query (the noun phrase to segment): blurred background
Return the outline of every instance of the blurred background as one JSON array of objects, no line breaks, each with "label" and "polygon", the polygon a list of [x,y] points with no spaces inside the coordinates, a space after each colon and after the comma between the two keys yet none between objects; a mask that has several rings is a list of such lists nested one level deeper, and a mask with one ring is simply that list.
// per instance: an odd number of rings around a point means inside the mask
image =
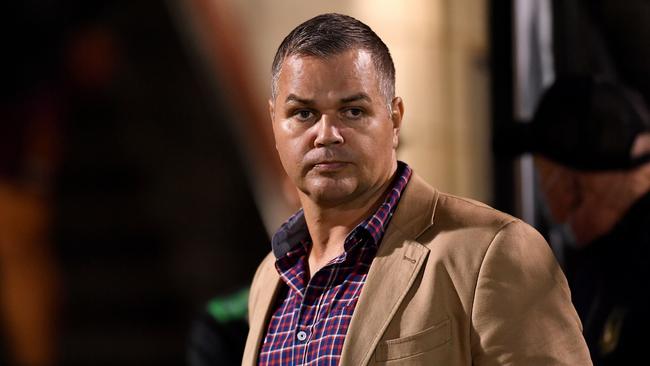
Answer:
[{"label": "blurred background", "polygon": [[[540,190],[534,162],[520,127],[533,119],[540,99],[560,74],[608,75],[633,89],[647,105],[650,8],[648,1],[456,0],[369,1],[157,0],[123,1],[29,0],[4,2],[0,7],[3,63],[0,104],[0,365],[159,365],[194,364],[220,342],[237,354],[243,326],[221,327],[244,318],[245,290],[257,265],[270,248],[269,237],[298,206],[277,159],[267,113],[270,67],[276,48],[288,32],[304,20],[326,11],[353,15],[372,27],[390,48],[396,65],[397,93],[405,100],[405,118],[398,155],[430,183],[441,190],[477,199],[519,217],[545,231],[549,224],[540,213]],[[563,248],[555,246],[560,260]]]}]

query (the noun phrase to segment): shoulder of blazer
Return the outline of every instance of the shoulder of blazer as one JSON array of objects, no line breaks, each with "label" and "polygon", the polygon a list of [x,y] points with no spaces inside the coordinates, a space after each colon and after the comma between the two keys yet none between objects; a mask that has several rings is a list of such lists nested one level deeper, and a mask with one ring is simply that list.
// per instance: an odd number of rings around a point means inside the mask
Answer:
[{"label": "shoulder of blazer", "polygon": [[484,203],[471,199],[444,193],[440,193],[437,208],[437,223],[444,227],[446,223],[454,222],[463,227],[478,227],[485,228],[492,227],[497,230],[510,223],[520,220],[510,215],[495,209]]},{"label": "shoulder of blazer", "polygon": [[478,227],[496,232],[501,228],[511,222],[520,220],[478,201],[441,192],[432,187],[414,173],[405,190],[389,227],[404,234],[406,238],[414,240],[423,236],[426,232],[465,228]]}]

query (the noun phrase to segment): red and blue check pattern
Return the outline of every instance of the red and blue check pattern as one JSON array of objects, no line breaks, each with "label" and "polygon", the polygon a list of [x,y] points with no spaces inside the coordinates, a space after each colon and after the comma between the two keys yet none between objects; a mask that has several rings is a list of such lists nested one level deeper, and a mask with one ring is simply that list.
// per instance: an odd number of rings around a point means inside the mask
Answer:
[{"label": "red and blue check pattern", "polygon": [[266,366],[338,365],[344,341],[351,318],[369,269],[390,219],[397,206],[400,196],[411,176],[411,170],[405,163],[399,162],[396,176],[384,201],[374,213],[355,228],[347,237],[344,243],[344,252],[314,274],[311,279],[307,278],[309,248],[311,243],[304,220],[303,211],[299,211],[283,225],[274,237],[274,252],[277,241],[284,241],[278,245],[289,249],[283,252],[277,253],[276,267],[284,284],[278,295],[259,355],[258,364]]}]

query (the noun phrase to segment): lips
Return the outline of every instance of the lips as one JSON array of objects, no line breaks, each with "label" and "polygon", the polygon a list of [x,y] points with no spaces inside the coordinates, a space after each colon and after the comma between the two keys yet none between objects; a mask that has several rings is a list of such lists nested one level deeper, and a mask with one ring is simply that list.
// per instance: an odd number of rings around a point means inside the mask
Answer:
[{"label": "lips", "polygon": [[332,172],[340,170],[346,167],[348,164],[347,162],[333,161],[321,161],[323,162],[318,162],[313,165],[313,169],[318,171],[325,172]]},{"label": "lips", "polygon": [[341,170],[352,164],[353,156],[343,149],[319,148],[310,151],[306,154],[302,164],[303,170],[303,174],[308,174],[308,172],[323,173],[333,173]]}]

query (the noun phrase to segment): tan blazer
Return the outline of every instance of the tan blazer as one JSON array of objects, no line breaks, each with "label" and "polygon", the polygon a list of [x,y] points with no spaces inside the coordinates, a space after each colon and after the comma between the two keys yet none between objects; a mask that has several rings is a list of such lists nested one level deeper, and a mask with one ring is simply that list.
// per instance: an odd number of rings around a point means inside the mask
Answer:
[{"label": "tan blazer", "polygon": [[[352,318],[344,344],[340,364],[344,366],[373,365],[592,365],[581,331],[581,323],[571,303],[567,282],[546,242],[533,228],[519,220],[477,202],[440,193],[415,175],[407,186],[372,264]],[[249,309],[250,330],[242,363],[246,366],[256,365],[258,353],[265,334],[270,311],[280,280],[274,265],[275,259],[271,253],[261,264],[254,278],[250,294]]]}]

